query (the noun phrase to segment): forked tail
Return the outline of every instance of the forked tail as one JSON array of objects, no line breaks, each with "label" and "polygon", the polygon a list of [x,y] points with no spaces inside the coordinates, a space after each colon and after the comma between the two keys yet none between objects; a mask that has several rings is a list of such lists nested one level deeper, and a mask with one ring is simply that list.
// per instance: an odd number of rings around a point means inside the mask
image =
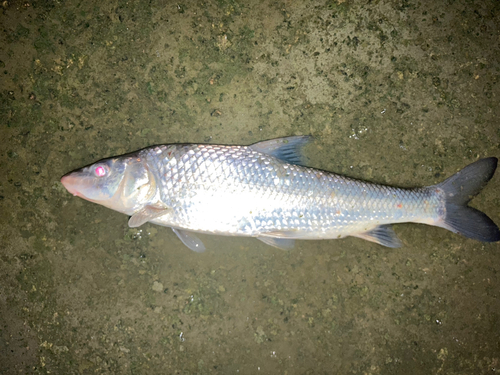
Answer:
[{"label": "forked tail", "polygon": [[476,161],[434,187],[442,190],[445,197],[445,212],[444,216],[436,225],[470,238],[485,242],[495,242],[500,240],[500,231],[496,224],[485,214],[480,211],[468,206],[469,201],[480,192],[492,177],[496,169],[498,160],[494,156]]}]

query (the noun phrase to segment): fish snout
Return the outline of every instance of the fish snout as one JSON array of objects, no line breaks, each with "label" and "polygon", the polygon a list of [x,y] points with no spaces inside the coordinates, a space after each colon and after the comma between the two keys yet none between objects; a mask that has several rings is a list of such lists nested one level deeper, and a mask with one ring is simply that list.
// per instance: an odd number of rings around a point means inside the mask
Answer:
[{"label": "fish snout", "polygon": [[71,174],[66,174],[68,175],[63,176],[60,181],[69,193],[70,193],[74,196],[78,196],[77,182],[76,182],[74,177],[71,176]]}]

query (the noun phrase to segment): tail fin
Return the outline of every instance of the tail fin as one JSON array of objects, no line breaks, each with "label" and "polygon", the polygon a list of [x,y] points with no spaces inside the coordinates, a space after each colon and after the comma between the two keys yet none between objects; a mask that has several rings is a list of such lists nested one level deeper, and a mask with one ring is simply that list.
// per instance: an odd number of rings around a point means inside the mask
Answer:
[{"label": "tail fin", "polygon": [[480,211],[468,206],[469,201],[480,192],[492,177],[496,169],[498,160],[494,156],[476,161],[461,170],[441,183],[433,186],[444,191],[445,201],[445,215],[436,225],[470,238],[485,242],[495,242],[500,240],[500,231],[496,224],[485,214]]}]

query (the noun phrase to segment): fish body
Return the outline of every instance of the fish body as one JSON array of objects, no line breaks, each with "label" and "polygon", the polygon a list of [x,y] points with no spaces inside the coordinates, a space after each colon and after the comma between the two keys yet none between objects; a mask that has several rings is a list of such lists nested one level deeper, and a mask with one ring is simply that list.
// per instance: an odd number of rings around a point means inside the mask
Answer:
[{"label": "fish body", "polygon": [[222,235],[255,237],[273,246],[287,249],[292,247],[295,239],[332,239],[355,236],[390,247],[398,247],[402,245],[389,224],[406,222],[423,223],[441,227],[483,241],[500,241],[500,230],[484,213],[467,206],[470,199],[480,191],[493,175],[497,164],[497,158],[482,159],[472,164],[440,184],[421,188],[405,189],[369,183],[301,165],[301,148],[310,141],[310,137],[298,136],[265,141],[248,146],[234,146],[199,144],[176,144],[152,146],[127,155],[106,159],[64,176],[61,181],[69,192],[131,216],[129,226],[136,227],[148,222],[171,227],[185,245],[196,251],[202,251],[206,248],[192,232],[198,232]]}]

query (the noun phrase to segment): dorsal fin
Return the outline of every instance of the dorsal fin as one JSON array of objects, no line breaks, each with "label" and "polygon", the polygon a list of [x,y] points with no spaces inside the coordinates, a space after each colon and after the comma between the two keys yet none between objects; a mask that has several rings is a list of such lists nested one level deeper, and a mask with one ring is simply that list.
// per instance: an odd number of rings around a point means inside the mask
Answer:
[{"label": "dorsal fin", "polygon": [[303,147],[313,140],[313,136],[292,136],[288,137],[280,138],[259,142],[249,146],[252,150],[272,156],[291,164],[304,165],[304,158],[302,152]]}]

